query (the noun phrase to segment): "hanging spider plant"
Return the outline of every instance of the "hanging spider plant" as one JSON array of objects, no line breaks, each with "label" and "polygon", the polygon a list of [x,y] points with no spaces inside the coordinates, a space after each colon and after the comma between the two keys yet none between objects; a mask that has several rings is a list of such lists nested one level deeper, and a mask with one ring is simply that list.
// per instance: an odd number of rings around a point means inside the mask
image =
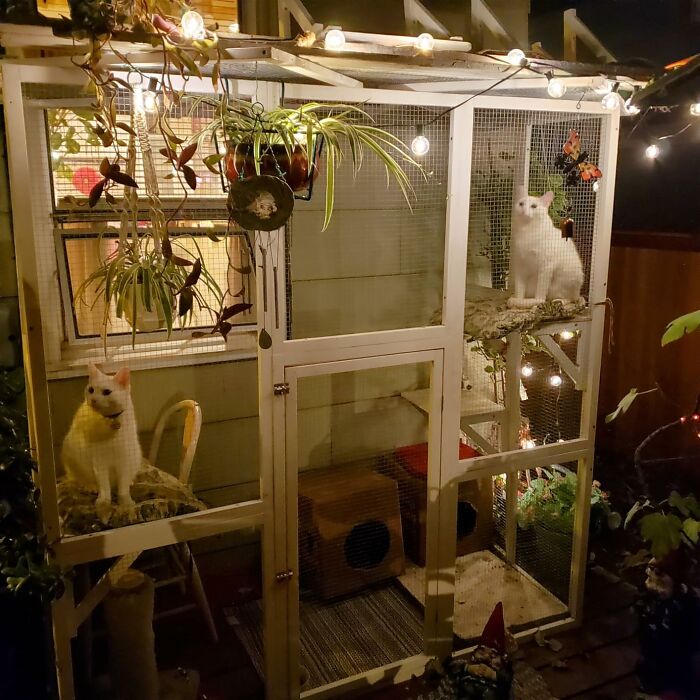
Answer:
[{"label": "hanging spider plant", "polygon": [[326,153],[325,215],[323,229],[327,229],[333,213],[335,194],[335,173],[345,157],[350,157],[355,176],[361,168],[366,150],[376,155],[386,170],[387,177],[397,183],[409,206],[413,188],[403,166],[408,164],[420,169],[420,165],[411,157],[405,144],[393,134],[374,125],[369,114],[357,106],[340,104],[307,103],[295,108],[279,107],[264,111],[259,104],[235,99],[216,101],[203,97],[196,101],[195,108],[201,101],[216,106],[216,117],[196,136],[197,140],[223,138],[226,145],[225,153],[216,153],[205,158],[204,163],[212,172],[222,165],[228,181],[260,174],[283,177],[294,192],[308,188],[318,174],[318,158],[321,140]]},{"label": "hanging spider plant", "polygon": [[[186,253],[186,249],[177,238],[164,240],[159,251],[151,234],[146,233],[134,238],[120,238],[117,248],[84,280],[75,293],[75,303],[87,303],[88,291],[93,293],[92,309],[100,300],[104,305],[103,332],[104,340],[114,304],[116,317],[127,320],[132,329],[132,346],[134,345],[137,331],[146,332],[166,329],[169,337],[179,317],[182,327],[191,320],[194,302],[211,313],[212,323],[216,321],[221,309],[224,295],[220,287],[201,261],[201,253],[195,239],[191,237],[200,256],[194,261],[175,255],[173,247]],[[214,297],[216,311],[203,295],[198,282]]]}]

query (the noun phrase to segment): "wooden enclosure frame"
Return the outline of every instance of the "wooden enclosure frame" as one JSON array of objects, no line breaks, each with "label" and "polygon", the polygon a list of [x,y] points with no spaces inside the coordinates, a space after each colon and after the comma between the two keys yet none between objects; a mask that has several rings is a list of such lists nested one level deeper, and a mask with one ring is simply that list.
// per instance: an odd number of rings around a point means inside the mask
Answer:
[{"label": "wooden enclosure frame", "polygon": [[[298,586],[296,575],[281,584],[276,575],[297,571],[295,457],[294,388],[297,378],[316,372],[323,373],[417,362],[432,362],[429,482],[430,494],[425,621],[426,647],[423,654],[307,693],[303,697],[324,698],[367,683],[367,679],[400,682],[421,669],[429,658],[452,653],[455,556],[456,488],[461,481],[551,464],[555,460],[578,461],[578,487],[570,589],[570,617],[547,627],[560,628],[581,622],[598,387],[603,342],[608,259],[614,191],[619,112],[607,112],[597,103],[484,95],[465,102],[465,95],[402,90],[286,84],[286,98],[452,107],[446,211],[442,325],[298,340],[286,340],[283,327],[275,328],[272,303],[258,313],[258,329],[267,328],[273,340],[271,349],[257,348],[260,440],[260,499],[193,514],[64,540],[59,532],[48,381],[65,373],[50,375],[52,348],[60,341],[48,320],[56,309],[45,303],[46,274],[35,248],[33,232],[45,215],[32,187],[31,107],[22,95],[23,83],[81,85],[84,75],[78,70],[37,61],[3,63],[3,74],[12,198],[32,449],[39,464],[46,533],[60,564],[73,565],[255,526],[263,528],[266,691],[270,700],[299,698],[298,649]],[[602,116],[601,154],[606,173],[598,193],[594,266],[589,300],[590,320],[579,322],[581,351],[577,363],[562,364],[583,391],[580,439],[524,450],[516,449],[519,420],[519,335],[510,338],[506,372],[509,390],[501,420],[509,450],[460,462],[456,443],[460,428],[460,389],[469,212],[473,116],[476,108],[565,111]],[[69,593],[52,605],[60,700],[72,700],[74,694],[69,643],[84,615]],[[239,94],[255,94],[263,104],[277,104],[279,84],[236,81]],[[506,549],[509,562],[515,557],[515,482],[511,479],[507,495],[508,529]],[[266,245],[284,247],[283,232],[259,233]],[[544,334],[575,326],[569,321],[539,329]],[[290,384],[287,397],[275,395],[275,384]],[[285,289],[283,265],[278,266],[278,289]],[[177,364],[202,363],[187,354]],[[263,300],[263,283],[257,275],[258,300]],[[281,294],[279,312],[286,319],[285,298]],[[268,302],[274,302],[274,284],[267,287]],[[199,89],[207,90],[206,82],[191,81]],[[217,354],[217,361],[226,360],[227,352]],[[239,351],[251,354],[250,345]]]}]

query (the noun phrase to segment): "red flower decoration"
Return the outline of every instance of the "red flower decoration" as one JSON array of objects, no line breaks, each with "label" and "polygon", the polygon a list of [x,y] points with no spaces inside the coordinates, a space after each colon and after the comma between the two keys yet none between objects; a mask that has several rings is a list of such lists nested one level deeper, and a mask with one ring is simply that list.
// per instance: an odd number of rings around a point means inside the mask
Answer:
[{"label": "red flower decoration", "polygon": [[83,195],[89,195],[92,189],[102,178],[99,172],[93,168],[85,166],[74,171],[72,182],[73,186]]}]

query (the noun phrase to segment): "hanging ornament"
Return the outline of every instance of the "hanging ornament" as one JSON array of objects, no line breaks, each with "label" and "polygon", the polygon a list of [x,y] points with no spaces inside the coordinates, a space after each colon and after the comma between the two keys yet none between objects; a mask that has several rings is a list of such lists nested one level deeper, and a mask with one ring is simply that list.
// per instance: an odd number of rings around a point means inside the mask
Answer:
[{"label": "hanging ornament", "polygon": [[93,168],[85,166],[75,170],[71,181],[73,186],[83,195],[88,196],[95,185],[101,181],[102,177],[98,171]]},{"label": "hanging ornament", "polygon": [[574,221],[571,217],[567,217],[562,220],[560,224],[560,228],[562,233],[562,238],[567,239],[573,239],[574,235]]},{"label": "hanging ornament", "polygon": [[294,205],[294,196],[292,191],[285,181],[278,177],[267,175],[260,175],[234,181],[229,188],[228,207],[231,218],[247,230],[258,230],[271,231],[282,227],[291,215]]},{"label": "hanging ornament", "polygon": [[563,172],[566,177],[566,185],[573,185],[577,184],[582,180],[586,182],[590,181],[594,181],[602,177],[602,172],[596,164],[587,161],[588,153],[581,150],[581,146],[579,134],[573,128],[569,133],[569,137],[562,149],[562,153],[555,159],[555,165]]}]

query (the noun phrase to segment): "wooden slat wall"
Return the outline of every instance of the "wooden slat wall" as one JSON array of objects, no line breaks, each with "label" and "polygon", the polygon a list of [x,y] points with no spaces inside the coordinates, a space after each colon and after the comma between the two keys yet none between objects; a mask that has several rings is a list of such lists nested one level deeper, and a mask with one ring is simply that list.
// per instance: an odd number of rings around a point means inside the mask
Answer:
[{"label": "wooden slat wall", "polygon": [[[668,322],[681,315],[700,308],[700,237],[691,235],[635,233],[614,235],[609,274],[609,295],[615,306],[614,329],[615,345],[610,355],[604,352],[602,371],[597,439],[599,448],[629,456],[644,437],[654,429],[692,410],[700,389],[700,331],[662,348],[660,339]],[[653,387],[656,381],[663,389],[667,397],[656,394],[639,398],[627,414],[608,426],[604,422],[604,417],[633,386],[641,390]],[[676,457],[684,448],[697,447],[699,441],[687,428],[672,436],[667,434],[660,443],[658,456]]]},{"label": "wooden slat wall", "polygon": [[[238,21],[238,0],[193,0],[191,4],[193,8],[198,10],[208,22],[218,22],[223,28],[227,29],[230,23]],[[37,0],[37,6],[40,13],[48,17],[55,18],[62,16],[69,17],[68,0]]]}]

